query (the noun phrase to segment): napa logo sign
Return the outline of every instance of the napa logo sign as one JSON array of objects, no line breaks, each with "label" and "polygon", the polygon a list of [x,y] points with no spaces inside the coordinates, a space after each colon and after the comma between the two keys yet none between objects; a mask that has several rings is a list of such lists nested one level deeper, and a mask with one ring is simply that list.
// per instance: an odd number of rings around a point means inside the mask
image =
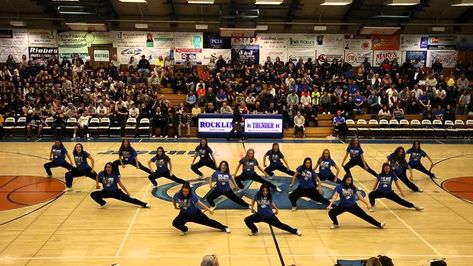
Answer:
[{"label": "napa logo sign", "polygon": [[[280,193],[272,189],[273,202],[281,209],[291,209],[292,207],[289,198],[290,193],[297,188],[297,184],[291,188],[289,186],[291,179],[290,177],[275,176],[269,181],[282,189]],[[181,187],[181,185],[177,183],[172,182],[166,184],[160,185],[152,191],[152,195],[162,200],[171,202],[174,195]],[[208,205],[206,198],[210,194],[211,190],[208,185],[207,180],[189,180],[192,186],[193,192],[200,198],[203,203]],[[260,185],[259,183],[253,184],[253,181],[249,180],[250,181],[243,181],[244,189],[235,192],[235,194],[246,202],[250,203],[254,196],[257,192]],[[325,209],[327,206],[304,197],[298,200],[297,205],[297,209]],[[243,207],[230,200],[225,196],[221,196],[215,200],[217,210],[218,209],[244,209]],[[323,196],[329,200],[332,198],[336,184],[335,183],[323,181],[322,184],[322,188]],[[159,184],[160,179],[157,180]]]}]

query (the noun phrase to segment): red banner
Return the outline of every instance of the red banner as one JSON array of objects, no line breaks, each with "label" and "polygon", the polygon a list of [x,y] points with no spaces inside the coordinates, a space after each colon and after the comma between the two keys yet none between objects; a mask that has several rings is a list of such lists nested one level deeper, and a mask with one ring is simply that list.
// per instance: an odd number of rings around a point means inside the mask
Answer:
[{"label": "red banner", "polygon": [[372,38],[372,50],[400,50],[400,35],[373,35]]}]

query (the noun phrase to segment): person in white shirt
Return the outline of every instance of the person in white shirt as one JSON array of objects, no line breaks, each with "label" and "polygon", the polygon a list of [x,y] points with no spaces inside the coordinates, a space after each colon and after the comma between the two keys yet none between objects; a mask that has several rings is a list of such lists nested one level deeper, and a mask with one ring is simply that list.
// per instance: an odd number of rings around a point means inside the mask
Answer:
[{"label": "person in white shirt", "polygon": [[303,138],[305,137],[305,131],[304,133],[305,125],[305,120],[304,116],[302,116],[300,111],[297,111],[297,115],[294,118],[294,122],[295,132],[294,137],[297,137],[297,135],[299,132],[301,133]]},{"label": "person in white shirt", "polygon": [[132,104],[130,109],[129,110],[129,117],[132,118],[138,118],[140,113],[139,109],[138,108],[137,109],[135,104]]},{"label": "person in white shirt", "polygon": [[98,107],[97,107],[95,111],[96,111],[96,113],[99,118],[106,117],[108,115],[108,111],[107,106],[106,108],[102,102],[100,102]]},{"label": "person in white shirt", "polygon": [[90,117],[87,113],[81,110],[80,109],[79,114],[80,115],[77,122],[77,126],[74,129],[73,137],[72,140],[74,141],[76,140],[78,131],[80,131],[81,135],[83,136],[84,132],[85,133],[88,140],[90,140],[90,136],[88,130],[88,125]]},{"label": "person in white shirt", "polygon": [[223,101],[222,107],[220,109],[220,113],[223,114],[233,114],[233,111],[231,107],[229,106],[228,105],[226,101],[224,103]]},{"label": "person in white shirt", "polygon": [[308,106],[311,102],[311,96],[310,98],[309,94],[305,94],[304,96],[301,96],[300,101],[303,106]]}]

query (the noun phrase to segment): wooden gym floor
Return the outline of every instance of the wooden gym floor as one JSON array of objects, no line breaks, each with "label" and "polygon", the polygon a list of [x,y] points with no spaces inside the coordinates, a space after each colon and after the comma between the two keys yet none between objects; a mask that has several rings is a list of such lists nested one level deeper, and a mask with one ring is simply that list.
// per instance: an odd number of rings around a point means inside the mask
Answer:
[{"label": "wooden gym floor", "polygon": [[[7,265],[128,265],[198,265],[204,254],[217,254],[221,265],[281,265],[274,239],[267,225],[260,224],[260,235],[247,237],[248,230],[242,220],[251,213],[246,210],[216,210],[212,217],[233,229],[230,235],[190,223],[190,232],[184,237],[170,225],[177,213],[171,203],[155,198],[151,193],[151,186],[144,173],[130,166],[122,170],[122,180],[133,196],[151,203],[152,209],[143,209],[110,199],[107,208],[99,209],[89,196],[95,185],[89,178],[81,177],[75,180],[74,191],[63,194],[61,184],[40,178],[45,176],[43,166],[49,154],[51,142],[0,142],[0,149],[0,218],[0,265]],[[424,193],[411,192],[403,185],[408,200],[425,207],[423,213],[406,209],[387,200],[379,201],[373,216],[388,225],[382,231],[349,214],[339,216],[340,228],[336,230],[329,229],[331,223],[325,210],[282,210],[279,215],[280,220],[302,230],[302,237],[288,234],[275,229],[275,238],[286,265],[333,265],[337,258],[360,259],[381,254],[390,255],[396,265],[428,265],[432,258],[446,258],[450,266],[470,265],[473,258],[472,242],[473,236],[473,205],[468,199],[472,192],[471,181],[473,177],[473,144],[423,144],[423,149],[430,154],[436,164],[432,171],[442,178],[433,181],[414,170],[415,182],[424,189]],[[304,157],[309,156],[316,160],[324,148],[329,148],[335,161],[340,165],[347,144],[309,141],[305,143],[282,143],[281,148],[293,169],[302,163]],[[190,170],[191,156],[187,153],[195,148],[196,142],[132,142],[134,148],[141,151],[154,151],[158,145],[169,151],[177,151],[170,155],[176,176],[186,179],[197,178]],[[106,162],[114,160],[118,157],[110,152],[119,148],[119,141],[83,143],[85,148],[96,160],[95,171],[101,170]],[[370,166],[378,172],[387,155],[400,145],[392,143],[362,144]],[[233,173],[236,162],[244,152],[244,146],[240,143],[209,143],[215,152],[217,161],[228,160]],[[372,188],[374,179],[358,167],[352,171],[356,179],[356,185],[368,191]],[[257,159],[262,163],[263,153],[271,147],[271,142],[250,142],[244,145],[256,149]],[[64,169],[55,168],[53,172],[54,178],[64,181]],[[451,193],[442,189],[441,182],[458,177],[463,177],[446,186]],[[145,153],[138,157],[144,165],[153,155]],[[198,192],[204,195],[208,187],[203,185]],[[66,142],[66,146],[71,153],[74,143]],[[203,169],[206,176],[212,172],[208,169]],[[159,179],[160,185],[170,181]],[[169,191],[170,196],[176,191],[175,187]],[[412,144],[404,143],[406,149]],[[11,179],[24,180],[19,183]],[[424,158],[424,165],[430,165]],[[10,206],[15,201],[18,206]],[[29,175],[32,181],[28,184]]]}]

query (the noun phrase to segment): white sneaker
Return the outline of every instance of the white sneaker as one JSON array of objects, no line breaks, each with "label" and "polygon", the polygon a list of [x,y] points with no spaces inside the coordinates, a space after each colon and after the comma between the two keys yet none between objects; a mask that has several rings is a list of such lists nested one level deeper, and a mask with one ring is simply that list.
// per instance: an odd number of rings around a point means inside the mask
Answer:
[{"label": "white sneaker", "polygon": [[67,187],[64,189],[64,192],[69,192],[73,191],[73,190],[72,186],[71,188]]},{"label": "white sneaker", "polygon": [[213,212],[214,211],[216,207],[215,206],[213,207],[208,208]]},{"label": "white sneaker", "polygon": [[47,175],[47,178],[52,178],[54,176],[50,175]]},{"label": "white sneaker", "polygon": [[173,137],[176,139],[179,137],[176,135]]},{"label": "white sneaker", "polygon": [[180,236],[182,236],[186,235],[186,232],[182,231],[180,231]]},{"label": "white sneaker", "polygon": [[153,185],[152,189],[157,189],[158,186]]},{"label": "white sneaker", "polygon": [[423,192],[424,190],[422,188],[418,188],[418,192]]},{"label": "white sneaker", "polygon": [[432,177],[435,179],[439,179],[441,178],[435,175]]},{"label": "white sneaker", "polygon": [[330,229],[336,229],[340,226],[336,224],[332,224],[330,227]]},{"label": "white sneaker", "polygon": [[296,233],[299,237],[300,236],[302,235],[302,232],[299,230],[297,230]]},{"label": "white sneaker", "polygon": [[297,208],[296,207],[292,207],[292,209],[291,209],[293,212],[297,210]]},{"label": "white sneaker", "polygon": [[166,140],[168,137],[168,135],[166,135],[165,138]]},{"label": "white sneaker", "polygon": [[151,204],[150,203],[146,203],[145,208],[151,208]]},{"label": "white sneaker", "polygon": [[380,227],[378,228],[383,229],[385,227],[386,223],[381,223]]},{"label": "white sneaker", "polygon": [[415,206],[416,211],[423,211],[424,209],[424,207],[420,206]]},{"label": "white sneaker", "polygon": [[273,178],[273,176],[268,176],[268,179],[272,180]]},{"label": "white sneaker", "polygon": [[374,212],[375,211],[375,207],[373,205],[370,209],[369,207],[369,212]]},{"label": "white sneaker", "polygon": [[76,138],[71,138],[71,141],[76,141]]},{"label": "white sneaker", "polygon": [[226,233],[231,233],[231,229],[228,227],[226,227],[225,230]]},{"label": "white sneaker", "polygon": [[163,135],[160,135],[160,138],[163,138]]},{"label": "white sneaker", "polygon": [[253,232],[249,231],[251,232],[247,235],[252,236],[254,236],[258,234],[258,232]]},{"label": "white sneaker", "polygon": [[98,209],[102,209],[106,207],[107,204],[106,203],[104,204],[99,206]]},{"label": "white sneaker", "polygon": [[281,192],[282,192],[281,188],[280,187],[276,187],[276,191],[280,193]]}]

